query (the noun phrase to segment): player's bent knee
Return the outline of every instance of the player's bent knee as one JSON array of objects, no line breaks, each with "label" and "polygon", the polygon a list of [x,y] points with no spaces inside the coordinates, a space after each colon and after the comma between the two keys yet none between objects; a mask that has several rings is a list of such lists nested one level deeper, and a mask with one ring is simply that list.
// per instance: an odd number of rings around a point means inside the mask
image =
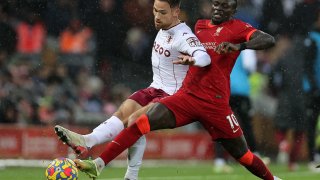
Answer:
[{"label": "player's bent knee", "polygon": [[136,121],[136,123],[139,129],[142,134],[146,134],[150,132],[150,126],[148,118],[146,114],[144,114],[140,116]]},{"label": "player's bent knee", "polygon": [[253,161],[254,156],[252,152],[249,150],[243,155],[243,156],[236,160],[243,165],[251,165]]}]

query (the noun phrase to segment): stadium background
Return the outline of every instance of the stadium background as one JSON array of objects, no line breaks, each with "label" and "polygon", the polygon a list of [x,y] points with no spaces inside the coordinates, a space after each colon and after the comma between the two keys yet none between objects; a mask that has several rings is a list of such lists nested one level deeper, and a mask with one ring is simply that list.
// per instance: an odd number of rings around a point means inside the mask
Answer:
[{"label": "stadium background", "polygon": [[[67,156],[72,155],[68,149],[58,141],[54,134],[52,127],[56,124],[62,124],[80,132],[87,132],[111,115],[125,98],[136,90],[148,86],[152,79],[150,59],[152,45],[156,31],[153,26],[152,0],[95,0],[91,1],[79,0],[0,0],[0,162],[0,167],[20,165],[17,159],[52,159],[59,156]],[[319,5],[317,0],[238,0],[239,5],[236,17],[241,19],[275,36],[278,42],[276,46],[270,50],[257,52],[258,63],[257,72],[251,75],[250,80],[252,86],[251,97],[254,105],[252,110],[254,130],[258,145],[258,149],[266,155],[274,158],[277,154],[278,146],[274,140],[274,125],[273,121],[278,98],[269,86],[269,76],[274,65],[286,49],[286,45],[294,42],[296,38],[304,39],[311,28],[317,16]],[[194,124],[174,131],[165,131],[149,135],[146,159],[172,159],[211,160],[214,155],[209,138],[199,125]],[[198,18],[210,17],[210,6],[206,0],[182,0],[182,8],[181,19],[192,27]],[[300,155],[301,162],[306,162],[306,149]],[[97,155],[104,146],[99,146],[93,152],[93,156]],[[125,159],[124,152],[119,159]]]}]

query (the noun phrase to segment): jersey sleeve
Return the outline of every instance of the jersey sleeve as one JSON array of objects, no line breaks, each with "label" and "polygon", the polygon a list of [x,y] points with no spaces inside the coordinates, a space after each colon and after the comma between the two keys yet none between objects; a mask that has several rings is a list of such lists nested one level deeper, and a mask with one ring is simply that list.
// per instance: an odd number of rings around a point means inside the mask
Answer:
[{"label": "jersey sleeve", "polygon": [[252,34],[256,31],[257,31],[257,29],[253,27],[249,24],[241,21],[237,21],[236,26],[238,30],[237,35],[238,33],[238,38],[242,41],[249,41]]},{"label": "jersey sleeve", "polygon": [[197,51],[202,51],[206,52],[206,51],[201,43],[197,37],[191,32],[181,32],[181,33],[178,40],[177,39],[177,43],[175,44],[179,52],[193,56],[193,54]]}]

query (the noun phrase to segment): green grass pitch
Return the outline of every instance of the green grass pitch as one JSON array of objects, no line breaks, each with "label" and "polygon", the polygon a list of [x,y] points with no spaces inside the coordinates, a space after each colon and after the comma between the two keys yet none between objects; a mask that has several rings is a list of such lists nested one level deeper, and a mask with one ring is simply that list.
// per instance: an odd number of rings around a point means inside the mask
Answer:
[{"label": "green grass pitch", "polygon": [[[215,174],[210,163],[203,163],[188,165],[182,161],[181,164],[169,165],[164,165],[149,167],[142,167],[139,179],[142,180],[254,180],[258,179],[238,164],[233,164],[234,172],[227,174]],[[0,180],[46,180],[44,173],[46,168],[33,168],[11,167],[0,170]],[[271,164],[269,167],[274,174],[280,177],[285,180],[320,180],[320,173],[315,173],[308,171],[306,164],[301,164],[299,170],[294,172],[288,172],[286,166],[280,165]],[[101,180],[123,180],[123,176],[125,172],[125,167],[107,167],[98,179]],[[89,178],[83,173],[79,171],[79,180],[89,180]]]}]

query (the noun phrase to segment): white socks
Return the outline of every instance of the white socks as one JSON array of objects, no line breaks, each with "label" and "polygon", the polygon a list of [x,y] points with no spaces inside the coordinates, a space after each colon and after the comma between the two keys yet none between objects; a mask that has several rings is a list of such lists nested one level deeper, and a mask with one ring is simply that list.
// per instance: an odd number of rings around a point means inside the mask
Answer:
[{"label": "white socks", "polygon": [[125,176],[125,178],[132,180],[137,180],[138,178],[138,176],[139,170],[142,164],[142,160],[143,158],[144,152],[146,145],[146,137],[144,136],[142,136],[134,145],[129,148],[128,153],[128,165],[127,170]]},{"label": "white socks", "polygon": [[99,157],[93,160],[96,165],[97,165],[97,168],[98,170],[100,174],[105,166],[105,164],[103,160]]},{"label": "white socks", "polygon": [[112,140],[124,129],[124,125],[122,121],[117,117],[115,116],[113,116],[108,119],[95,128],[92,133],[85,135],[83,135],[83,136],[85,140],[86,146],[90,148],[96,145],[104,143]]}]

